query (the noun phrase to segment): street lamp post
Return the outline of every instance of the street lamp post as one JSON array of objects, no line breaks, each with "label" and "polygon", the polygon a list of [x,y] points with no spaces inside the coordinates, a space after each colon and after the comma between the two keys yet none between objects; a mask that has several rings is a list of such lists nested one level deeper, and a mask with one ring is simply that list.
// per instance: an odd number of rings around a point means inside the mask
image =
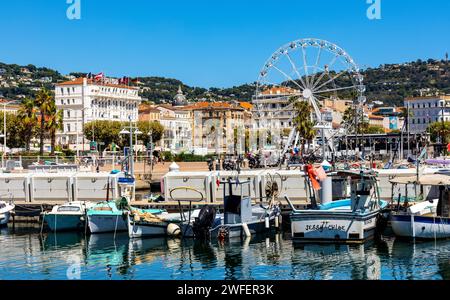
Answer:
[{"label": "street lamp post", "polygon": [[150,139],[150,159],[151,171],[153,171],[153,131],[151,128],[148,134]]},{"label": "street lamp post", "polygon": [[130,145],[128,157],[129,174],[134,178],[134,160],[133,139],[133,132],[136,136],[136,140],[137,140],[137,136],[138,134],[142,134],[136,126],[136,128],[134,132],[133,131],[133,124],[130,115],[129,119],[131,124],[120,131],[120,134],[126,135],[127,133],[129,136],[129,143]]}]

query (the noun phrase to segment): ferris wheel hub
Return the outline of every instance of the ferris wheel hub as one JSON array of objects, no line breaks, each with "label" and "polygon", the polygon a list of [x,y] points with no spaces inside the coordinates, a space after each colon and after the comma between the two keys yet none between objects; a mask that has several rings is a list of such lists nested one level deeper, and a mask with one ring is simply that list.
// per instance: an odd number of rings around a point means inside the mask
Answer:
[{"label": "ferris wheel hub", "polygon": [[303,97],[303,98],[307,99],[311,98],[312,94],[313,94],[311,89],[307,88],[305,89],[304,89],[302,93]]}]

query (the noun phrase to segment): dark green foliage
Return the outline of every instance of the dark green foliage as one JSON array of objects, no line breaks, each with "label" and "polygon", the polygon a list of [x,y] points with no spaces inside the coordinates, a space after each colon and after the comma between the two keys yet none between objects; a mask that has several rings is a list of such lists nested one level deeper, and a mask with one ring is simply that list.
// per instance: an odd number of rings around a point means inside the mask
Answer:
[{"label": "dark green foliage", "polygon": [[[448,94],[450,83],[450,64],[442,60],[430,59],[426,61],[420,60],[411,63],[382,65],[376,68],[369,68],[362,71],[366,88],[366,95],[369,101],[382,101],[387,105],[394,105],[401,106],[405,97],[420,96],[420,90],[430,89],[430,93],[440,92]],[[180,80],[158,77],[139,77],[139,87],[141,87],[141,97],[155,103],[171,102],[180,85],[184,93],[189,101],[207,100],[212,99],[226,101],[233,99],[241,101],[250,101],[255,93],[255,83],[241,85],[228,88],[209,88],[193,87],[183,84]],[[58,72],[50,69],[30,65],[25,67],[29,69],[32,74],[27,75],[35,81],[30,85],[20,84],[16,87],[0,87],[0,92],[4,97],[14,99],[19,95],[24,95],[32,98],[35,93],[31,88],[35,87],[53,89],[54,83],[68,80]],[[0,63],[0,69],[6,69],[5,74],[0,74],[5,78],[24,76],[21,71],[22,66]],[[340,87],[350,86],[351,78],[347,76],[341,76],[336,79],[336,85]],[[338,96],[343,99],[348,98],[352,99],[356,96],[345,90],[338,92]],[[52,77],[52,83],[43,83],[38,80],[44,77]],[[75,76],[85,76],[87,72],[76,72],[69,74]],[[331,76],[335,75],[331,71]]]}]

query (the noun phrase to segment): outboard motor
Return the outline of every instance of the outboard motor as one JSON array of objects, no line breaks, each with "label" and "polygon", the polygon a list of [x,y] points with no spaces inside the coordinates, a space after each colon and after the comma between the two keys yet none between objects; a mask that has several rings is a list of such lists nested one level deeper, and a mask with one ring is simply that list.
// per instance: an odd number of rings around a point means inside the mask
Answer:
[{"label": "outboard motor", "polygon": [[207,163],[209,171],[213,171],[214,167],[214,163],[212,159],[210,158],[208,158],[207,161]]},{"label": "outboard motor", "polygon": [[208,205],[204,205],[206,206],[203,206],[199,213],[198,217],[196,217],[194,222],[193,225],[193,229],[194,235],[196,238],[205,239],[209,239],[210,237],[210,230],[214,223],[216,215],[216,209],[213,207]]}]

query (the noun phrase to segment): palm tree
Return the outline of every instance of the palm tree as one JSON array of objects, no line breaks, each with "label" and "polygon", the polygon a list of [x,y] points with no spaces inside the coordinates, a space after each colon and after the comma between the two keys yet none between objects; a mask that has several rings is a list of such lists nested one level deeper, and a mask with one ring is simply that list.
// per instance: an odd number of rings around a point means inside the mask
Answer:
[{"label": "palm tree", "polygon": [[51,156],[53,156],[55,152],[56,136],[57,129],[58,130],[62,130],[63,124],[63,112],[62,110],[58,110],[54,101],[53,101],[49,104],[47,112],[47,121],[45,125],[47,131],[49,132],[51,141]]},{"label": "palm tree", "polygon": [[40,150],[40,154],[42,157],[44,150],[44,137],[46,128],[45,127],[45,119],[52,103],[54,101],[53,98],[48,90],[44,88],[39,91],[36,96],[35,103],[39,110],[40,114],[40,123],[39,134]]},{"label": "palm tree", "polygon": [[314,124],[311,118],[312,107],[307,101],[303,101],[295,97],[291,97],[290,101],[293,105],[294,115],[293,122],[297,131],[302,139],[301,142],[301,150],[302,156],[304,153],[305,145],[307,141],[310,142],[316,135],[316,131],[314,128]]},{"label": "palm tree", "polygon": [[25,142],[26,151],[30,151],[30,141],[34,134],[37,123],[35,103],[32,99],[25,99],[21,104],[20,108],[18,112],[18,116],[21,120],[24,128],[23,135]]},{"label": "palm tree", "polygon": [[369,125],[370,125],[364,117],[364,115],[359,113],[357,109],[353,107],[349,107],[344,113],[342,119],[348,133],[359,134],[369,133]]}]

